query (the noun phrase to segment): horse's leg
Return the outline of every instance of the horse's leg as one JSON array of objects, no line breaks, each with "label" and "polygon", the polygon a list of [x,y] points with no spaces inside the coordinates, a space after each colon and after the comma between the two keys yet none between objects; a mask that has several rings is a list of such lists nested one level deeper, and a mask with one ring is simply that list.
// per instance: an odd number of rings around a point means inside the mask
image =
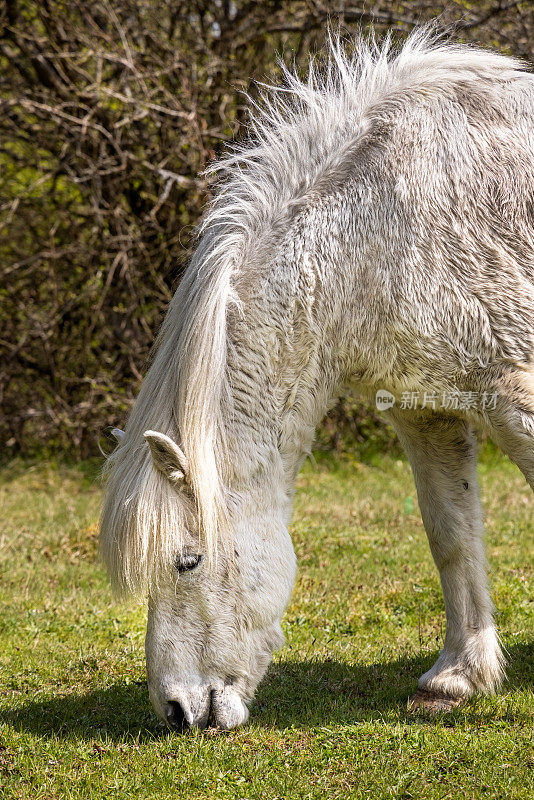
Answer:
[{"label": "horse's leg", "polygon": [[389,415],[410,460],[415,480],[421,513],[433,556],[440,574],[445,604],[447,623],[444,646],[435,664],[419,681],[419,690],[413,699],[413,704],[433,710],[447,710],[478,691],[489,693],[502,681],[504,660],[493,620],[493,608],[487,585],[483,539],[483,526],[477,479],[477,452],[476,439],[468,423],[462,420],[439,416],[425,417],[393,409]]},{"label": "horse's leg", "polygon": [[534,372],[527,372],[518,370],[502,384],[502,392],[498,394],[498,398],[495,409],[486,412],[486,418],[489,425],[489,432],[492,438],[505,454],[521,469],[532,489],[534,490]]}]

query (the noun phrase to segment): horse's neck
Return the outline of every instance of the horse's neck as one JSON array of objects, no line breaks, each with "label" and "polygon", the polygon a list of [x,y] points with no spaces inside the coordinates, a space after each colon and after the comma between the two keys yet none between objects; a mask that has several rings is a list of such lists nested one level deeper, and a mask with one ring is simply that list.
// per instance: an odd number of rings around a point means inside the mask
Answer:
[{"label": "horse's neck", "polygon": [[330,403],[333,390],[332,370],[325,369],[329,354],[315,332],[301,319],[298,326],[287,320],[273,319],[272,311],[266,306],[250,313],[247,320],[235,325],[228,355],[229,383],[232,397],[227,416],[228,444],[237,480],[245,481],[262,473],[278,476],[290,492],[305,455],[310,452],[316,428]]}]

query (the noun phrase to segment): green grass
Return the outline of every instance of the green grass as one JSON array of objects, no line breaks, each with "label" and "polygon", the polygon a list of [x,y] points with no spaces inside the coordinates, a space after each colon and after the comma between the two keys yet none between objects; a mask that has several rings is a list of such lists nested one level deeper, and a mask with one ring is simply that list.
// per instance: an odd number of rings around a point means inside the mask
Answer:
[{"label": "green grass", "polygon": [[532,561],[534,498],[516,469],[491,451],[485,453],[480,470],[486,509],[488,550],[498,621],[510,660],[508,681],[497,697],[476,699],[455,713],[432,720],[406,714],[406,698],[415,690],[417,677],[433,663],[444,636],[444,614],[439,582],[427,547],[408,464],[391,457],[379,456],[364,464],[323,457],[316,466],[308,462],[299,478],[292,530],[300,566],[293,598],[283,623],[288,640],[258,691],[247,727],[227,733],[209,731],[182,736],[164,730],[150,710],[144,672],[144,609],[114,603],[97,555],[96,534],[100,495],[94,463],[71,467],[48,463],[12,463],[0,472],[0,795],[4,798],[174,798],[183,794],[189,798],[526,798],[534,797],[534,584]]}]

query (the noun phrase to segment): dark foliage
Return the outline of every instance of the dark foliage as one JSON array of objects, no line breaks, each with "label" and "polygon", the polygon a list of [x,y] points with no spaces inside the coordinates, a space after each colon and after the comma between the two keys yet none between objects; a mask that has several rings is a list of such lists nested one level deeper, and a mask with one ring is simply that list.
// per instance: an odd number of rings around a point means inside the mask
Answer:
[{"label": "dark foliage", "polygon": [[[531,2],[449,0],[444,6],[422,0],[360,4],[306,0],[247,2],[243,0],[94,0],[5,0],[0,5],[0,440],[3,452],[61,449],[85,456],[95,451],[102,428],[123,422],[137,390],[156,331],[192,247],[193,230],[210,192],[201,172],[227,140],[243,135],[245,116],[242,89],[254,94],[253,79],[276,75],[276,53],[299,64],[322,45],[328,19],[348,32],[373,22],[378,32],[393,26],[402,37],[416,23],[441,13],[444,25],[457,21],[457,35],[531,59],[534,55],[534,10]],[[323,427],[321,440],[326,447],[336,443],[342,428],[356,444],[374,427],[362,405],[340,402]]]}]

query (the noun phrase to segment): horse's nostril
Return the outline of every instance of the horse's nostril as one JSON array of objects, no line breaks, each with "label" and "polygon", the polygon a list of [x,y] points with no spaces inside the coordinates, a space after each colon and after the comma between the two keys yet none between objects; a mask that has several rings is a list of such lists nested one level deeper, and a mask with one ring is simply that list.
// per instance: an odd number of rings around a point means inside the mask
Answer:
[{"label": "horse's nostril", "polygon": [[174,729],[181,732],[185,731],[190,727],[182,707],[178,701],[171,701],[167,703],[166,716],[167,723]]}]

